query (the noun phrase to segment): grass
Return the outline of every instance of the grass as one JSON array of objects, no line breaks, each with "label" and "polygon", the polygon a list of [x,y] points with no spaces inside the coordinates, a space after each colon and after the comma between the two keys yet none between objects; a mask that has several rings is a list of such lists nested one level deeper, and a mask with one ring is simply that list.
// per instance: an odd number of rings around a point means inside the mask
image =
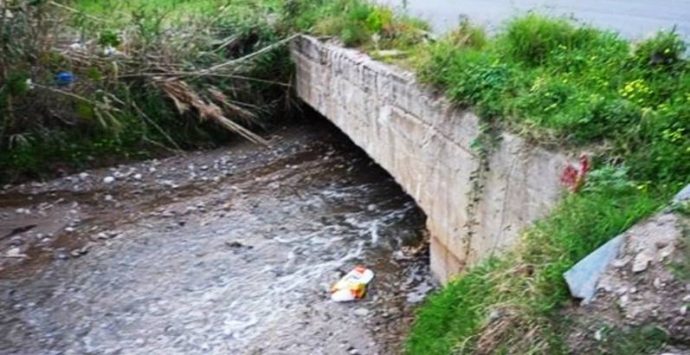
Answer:
[{"label": "grass", "polygon": [[[484,353],[505,351],[511,353],[563,353],[563,345],[556,332],[558,320],[553,318],[554,311],[569,302],[570,297],[561,274],[587,254],[659,207],[662,200],[655,193],[638,190],[634,185],[624,188],[593,181],[583,193],[568,196],[549,217],[542,220],[524,234],[518,249],[507,255],[487,261],[472,269],[431,297],[421,309],[407,344],[407,353],[414,354]],[[494,321],[490,321],[492,315],[500,315]]]},{"label": "grass", "polygon": [[295,30],[311,33],[320,36],[331,36],[339,38],[347,46],[354,46],[369,50],[388,49],[407,50],[420,43],[424,42],[430,29],[428,24],[420,20],[407,16],[394,13],[390,8],[374,4],[368,1],[356,0],[294,0],[286,2],[284,9],[285,18]]},{"label": "grass", "polygon": [[[427,52],[411,60],[420,79],[441,89],[457,105],[474,109],[485,122],[516,133],[542,145],[562,145],[593,151],[598,169],[591,173],[584,191],[567,196],[551,214],[524,232],[517,249],[506,255],[487,261],[468,271],[429,299],[421,309],[407,344],[409,354],[486,353],[564,353],[568,351],[558,331],[563,328],[556,311],[571,300],[561,274],[605,242],[658,209],[689,180],[690,165],[690,65],[685,57],[686,45],[675,32],[661,32],[644,42],[633,44],[613,33],[576,25],[571,20],[530,15],[512,21],[495,38],[487,38],[480,30],[466,23],[437,43],[426,46]],[[625,343],[605,345],[615,353]]]},{"label": "grass", "polygon": [[658,353],[670,338],[664,329],[651,325],[642,326],[623,330],[615,328],[607,328],[602,332],[604,338],[602,346],[597,350],[601,353],[620,354],[651,354]]},{"label": "grass", "polygon": [[[661,181],[675,181],[690,174],[690,164],[686,158],[690,152],[690,66],[684,56],[686,45],[676,33],[664,32],[640,44],[633,44],[612,33],[587,27],[579,27],[566,19],[551,19],[532,14],[510,22],[505,31],[494,38],[474,44],[457,44],[457,32],[428,47],[428,53],[418,60],[417,70],[421,79],[442,89],[457,104],[474,108],[484,119],[495,119],[504,127],[543,145],[596,146],[601,155],[613,160],[625,160],[634,178]],[[465,25],[465,33],[478,30]]]}]

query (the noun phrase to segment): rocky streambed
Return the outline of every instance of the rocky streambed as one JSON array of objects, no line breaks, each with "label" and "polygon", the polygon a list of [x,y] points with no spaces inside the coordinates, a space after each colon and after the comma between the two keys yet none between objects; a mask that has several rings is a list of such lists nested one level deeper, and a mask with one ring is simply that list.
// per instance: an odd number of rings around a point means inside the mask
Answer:
[{"label": "rocky streambed", "polygon": [[[270,135],[270,149],[242,143],[227,148],[85,172],[47,182],[4,187],[0,193],[0,354],[397,354],[415,307],[433,287],[424,250],[424,215],[394,181],[333,127],[320,121],[283,128]],[[365,301],[341,304],[328,300],[328,287],[357,264],[365,264],[377,273]]]}]

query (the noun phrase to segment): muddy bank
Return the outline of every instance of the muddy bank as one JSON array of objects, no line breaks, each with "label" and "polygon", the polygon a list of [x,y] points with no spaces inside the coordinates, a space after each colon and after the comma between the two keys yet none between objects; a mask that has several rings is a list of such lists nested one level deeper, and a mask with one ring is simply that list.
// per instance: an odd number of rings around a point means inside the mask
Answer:
[{"label": "muddy bank", "polygon": [[[247,144],[217,150],[86,172],[46,183],[7,187],[0,194],[0,290],[0,354],[136,354],[140,353],[341,354],[397,353],[415,305],[432,286],[424,255],[407,252],[423,242],[424,216],[411,199],[382,171],[331,126],[319,121],[280,130],[271,135],[272,148],[268,150]],[[378,272],[366,301],[353,304],[334,304],[328,300],[326,289],[342,274],[361,262]]]}]

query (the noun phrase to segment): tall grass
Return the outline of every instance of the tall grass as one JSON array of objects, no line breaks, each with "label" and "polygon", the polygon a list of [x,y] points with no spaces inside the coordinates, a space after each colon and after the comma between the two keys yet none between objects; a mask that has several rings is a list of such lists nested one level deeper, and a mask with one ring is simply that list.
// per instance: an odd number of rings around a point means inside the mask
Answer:
[{"label": "tall grass", "polygon": [[[240,127],[231,122],[214,120],[216,107],[238,122],[256,126],[285,113],[291,67],[284,45],[255,58],[202,75],[183,74],[209,68],[271,45],[286,36],[270,18],[275,9],[271,2],[233,1],[78,1],[73,4],[76,8],[53,3],[16,0],[3,3],[0,13],[13,15],[1,21],[2,36],[0,95],[0,181],[32,177],[126,159],[145,157],[166,150],[213,146],[233,138],[224,127]],[[196,91],[199,105],[190,105],[194,109],[181,112],[167,93],[161,90],[157,76],[184,81],[189,89]],[[73,72],[77,81],[67,87],[59,87],[53,78],[60,71]],[[108,56],[101,53],[109,47],[115,47],[120,53]]]}]

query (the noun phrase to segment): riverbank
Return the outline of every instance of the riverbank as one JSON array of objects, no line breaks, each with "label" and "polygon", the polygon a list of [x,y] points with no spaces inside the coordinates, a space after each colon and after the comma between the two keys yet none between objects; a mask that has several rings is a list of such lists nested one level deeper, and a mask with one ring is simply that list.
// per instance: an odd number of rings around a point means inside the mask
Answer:
[{"label": "riverbank", "polygon": [[[432,286],[425,256],[401,253],[401,246],[417,246],[423,239],[424,216],[390,177],[330,125],[319,121],[296,124],[267,135],[271,149],[246,144],[77,174],[45,183],[11,187],[0,193],[2,209],[2,267],[0,271],[2,352],[9,354],[66,352],[131,353],[149,352],[186,353],[259,353],[398,354],[412,318],[412,311]],[[341,275],[362,262],[377,272],[365,301],[348,304],[332,303],[327,290]],[[4,259],[8,252],[25,258]],[[16,232],[4,239],[8,230]]]}]

